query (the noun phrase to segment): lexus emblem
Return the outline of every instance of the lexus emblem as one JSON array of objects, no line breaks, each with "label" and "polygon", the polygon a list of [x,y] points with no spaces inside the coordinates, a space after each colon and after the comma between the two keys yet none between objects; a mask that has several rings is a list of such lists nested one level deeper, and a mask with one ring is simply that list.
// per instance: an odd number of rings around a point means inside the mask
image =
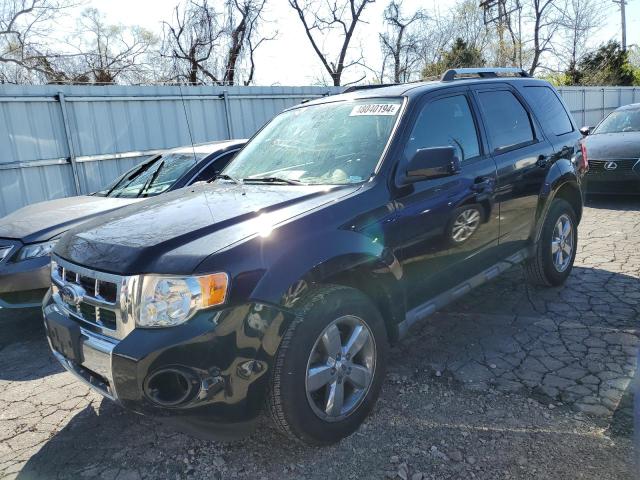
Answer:
[{"label": "lexus emblem", "polygon": [[86,292],[82,287],[75,285],[66,285],[60,290],[60,294],[64,302],[70,305],[75,306],[79,305],[82,301]]},{"label": "lexus emblem", "polygon": [[604,169],[610,171],[615,170],[617,167],[617,163],[612,161],[611,161],[604,163]]}]

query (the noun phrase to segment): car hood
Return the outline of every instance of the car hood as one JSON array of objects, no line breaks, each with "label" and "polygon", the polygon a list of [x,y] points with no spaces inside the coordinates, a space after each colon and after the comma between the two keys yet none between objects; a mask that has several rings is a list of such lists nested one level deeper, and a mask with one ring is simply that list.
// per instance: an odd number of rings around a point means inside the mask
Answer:
[{"label": "car hood", "polygon": [[587,151],[589,159],[596,159],[600,160],[613,159],[631,159],[640,157],[640,132],[625,132],[619,133],[596,134],[585,137]]},{"label": "car hood", "polygon": [[0,219],[0,238],[18,239],[24,243],[31,243],[48,240],[97,215],[123,207],[140,200],[139,199],[111,198],[96,196],[76,196],[31,204],[16,211]]},{"label": "car hood", "polygon": [[98,270],[125,275],[144,273],[175,274],[191,274],[206,257],[246,238],[261,234],[267,234],[281,223],[357,191],[358,186],[304,186],[215,183],[181,189],[114,212],[74,229],[64,236],[54,249],[56,254],[74,263]]}]

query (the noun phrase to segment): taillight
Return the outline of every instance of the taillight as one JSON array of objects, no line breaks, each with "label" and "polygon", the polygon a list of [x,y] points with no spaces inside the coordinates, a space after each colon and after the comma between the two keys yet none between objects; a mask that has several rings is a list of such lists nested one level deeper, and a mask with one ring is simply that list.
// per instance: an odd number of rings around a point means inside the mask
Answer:
[{"label": "taillight", "polygon": [[584,141],[580,143],[581,151],[581,159],[579,167],[583,172],[587,172],[589,168],[588,158],[586,146]]}]

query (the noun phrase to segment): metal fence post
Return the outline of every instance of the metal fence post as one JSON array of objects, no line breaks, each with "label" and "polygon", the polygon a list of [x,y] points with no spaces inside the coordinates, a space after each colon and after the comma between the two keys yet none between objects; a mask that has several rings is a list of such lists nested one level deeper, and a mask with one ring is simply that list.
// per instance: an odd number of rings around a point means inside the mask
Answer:
[{"label": "metal fence post", "polygon": [[600,90],[602,91],[601,106],[601,119],[603,119],[605,115],[605,89],[603,88]]},{"label": "metal fence post", "polygon": [[586,90],[583,86],[582,91],[582,126],[586,126],[587,125],[586,120],[586,112],[587,108],[586,101]]},{"label": "metal fence post", "polygon": [[76,192],[77,195],[83,194],[82,193],[80,186],[79,176],[77,167],[76,158],[70,127],[64,94],[62,92],[58,92],[57,97],[60,104],[66,139],[68,148],[71,166],[73,174]]},{"label": "metal fence post", "polygon": [[622,90],[619,86],[618,91],[618,103],[617,107],[620,107],[622,104]]},{"label": "metal fence post", "polygon": [[230,107],[229,102],[228,93],[225,89],[222,94],[223,100],[224,101],[225,115],[227,130],[228,140],[233,139],[233,134],[231,116]]}]

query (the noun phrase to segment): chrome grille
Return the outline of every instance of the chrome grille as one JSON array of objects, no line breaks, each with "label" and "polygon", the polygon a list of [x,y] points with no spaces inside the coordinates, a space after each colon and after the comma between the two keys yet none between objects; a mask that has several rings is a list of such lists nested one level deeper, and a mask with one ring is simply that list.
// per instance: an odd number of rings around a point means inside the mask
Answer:
[{"label": "chrome grille", "polygon": [[[123,339],[133,328],[133,320],[129,321],[127,309],[127,293],[132,277],[125,277],[92,270],[71,263],[53,256],[51,271],[53,300],[71,318],[81,322],[83,327],[112,338]],[[68,292],[74,293],[73,298],[69,298]]]}]

